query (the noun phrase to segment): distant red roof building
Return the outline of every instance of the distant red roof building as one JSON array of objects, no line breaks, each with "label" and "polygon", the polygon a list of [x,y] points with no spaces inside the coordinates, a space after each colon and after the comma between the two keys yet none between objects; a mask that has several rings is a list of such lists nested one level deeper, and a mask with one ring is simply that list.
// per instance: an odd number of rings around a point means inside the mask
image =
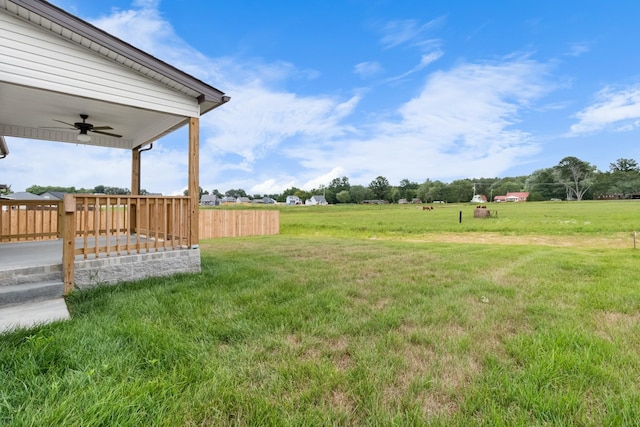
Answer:
[{"label": "distant red roof building", "polygon": [[494,198],[494,202],[522,202],[526,201],[530,193],[526,192],[509,192],[504,196],[495,196]]}]

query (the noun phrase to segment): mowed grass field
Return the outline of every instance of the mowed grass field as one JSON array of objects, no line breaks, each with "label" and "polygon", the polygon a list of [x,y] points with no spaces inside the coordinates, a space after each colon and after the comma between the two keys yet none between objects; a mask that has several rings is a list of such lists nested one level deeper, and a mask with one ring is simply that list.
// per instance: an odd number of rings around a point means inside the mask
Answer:
[{"label": "mowed grass field", "polygon": [[640,249],[633,248],[633,231],[640,226],[640,201],[619,202],[488,204],[498,217],[474,219],[472,205],[436,205],[432,212],[412,206],[280,206],[281,235],[201,241],[203,273],[152,279],[75,293],[67,299],[73,318],[67,322],[0,335],[0,425],[177,425],[291,426],[360,425],[640,425]]}]

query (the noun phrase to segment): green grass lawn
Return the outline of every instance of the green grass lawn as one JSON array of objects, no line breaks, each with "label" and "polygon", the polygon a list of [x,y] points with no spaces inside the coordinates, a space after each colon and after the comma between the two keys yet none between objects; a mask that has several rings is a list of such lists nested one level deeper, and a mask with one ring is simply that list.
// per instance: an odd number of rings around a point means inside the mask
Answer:
[{"label": "green grass lawn", "polygon": [[409,206],[281,207],[281,235],[201,241],[203,274],[158,278],[75,293],[68,300],[73,320],[0,336],[0,425],[187,425],[315,426],[320,425],[640,425],[640,250],[634,250],[631,235],[640,220],[638,202],[492,204],[499,217],[474,220],[471,205],[445,205],[428,212]]},{"label": "green grass lawn", "polygon": [[622,233],[628,236],[637,227],[640,232],[640,201],[613,201],[609,202],[590,201],[586,202],[490,203],[485,206],[498,215],[491,218],[479,219],[473,217],[474,204],[455,204],[433,205],[434,211],[423,211],[421,205],[379,205],[291,206],[281,208],[282,234],[327,235],[346,237],[409,236],[446,232],[463,233],[492,233],[502,235],[586,236],[614,237]]}]

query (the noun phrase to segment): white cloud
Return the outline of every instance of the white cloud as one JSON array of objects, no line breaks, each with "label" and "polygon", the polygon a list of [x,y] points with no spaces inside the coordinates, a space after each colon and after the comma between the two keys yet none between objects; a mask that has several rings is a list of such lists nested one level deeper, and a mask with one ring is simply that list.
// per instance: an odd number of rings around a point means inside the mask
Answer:
[{"label": "white cloud", "polygon": [[301,189],[308,191],[313,189],[317,189],[330,184],[333,179],[346,175],[345,169],[339,166],[332,168],[329,172],[309,180],[302,185]]},{"label": "white cloud", "polygon": [[429,31],[442,24],[445,19],[441,17],[422,24],[418,20],[412,19],[391,21],[385,24],[382,29],[383,35],[380,41],[386,49],[391,48],[406,44],[412,46],[425,46],[430,49],[434,43],[439,41],[426,39],[424,35]]},{"label": "white cloud", "polygon": [[271,178],[257,184],[250,188],[249,193],[253,195],[254,194],[264,195],[269,194],[279,194],[283,192],[287,189],[291,188],[295,186],[295,181],[293,180],[278,183],[275,179]]},{"label": "white cloud", "polygon": [[358,75],[362,78],[365,79],[372,77],[381,73],[383,69],[380,63],[373,61],[369,62],[363,62],[355,65],[354,69],[354,73]]},{"label": "white cloud", "polygon": [[213,62],[191,46],[176,34],[170,22],[163,18],[158,9],[159,0],[139,0],[134,3],[135,9],[120,10],[116,9],[106,16],[91,20],[92,24],[140,49],[153,55],[180,69],[201,79],[219,81],[222,74],[221,69],[225,65],[224,61]]},{"label": "white cloud", "polygon": [[138,7],[145,8],[157,8],[160,2],[160,0],[135,0],[133,4]]},{"label": "white cloud", "polygon": [[58,186],[92,188],[98,185],[104,185],[113,187],[130,188],[131,182],[131,153],[125,150],[110,149],[79,144],[72,144],[16,138],[7,138],[11,153],[2,165],[3,175],[12,179],[9,183],[14,191],[22,191],[33,185],[54,185]]},{"label": "white cloud", "polygon": [[530,103],[546,94],[550,89],[543,81],[546,71],[545,65],[524,58],[501,63],[463,64],[451,70],[434,73],[429,77],[420,93],[397,110],[397,119],[389,118],[371,126],[369,138],[344,138],[319,147],[311,146],[290,148],[287,155],[299,159],[305,167],[319,172],[340,165],[349,171],[352,183],[367,184],[384,170],[392,185],[404,178],[423,180],[425,176],[454,177],[459,176],[494,176],[535,152],[537,148],[531,135],[512,128],[519,121],[519,115]]},{"label": "white cloud", "polygon": [[569,136],[574,136],[606,130],[623,131],[629,131],[637,128],[640,117],[640,85],[634,85],[622,89],[616,90],[610,87],[606,87],[597,94],[594,104],[577,113],[578,122],[571,126]]},{"label": "white cloud", "polygon": [[444,52],[439,49],[430,52],[422,55],[419,64],[402,74],[398,76],[392,77],[385,80],[385,82],[389,82],[399,80],[417,72],[421,71],[433,62],[437,61],[444,53]]},{"label": "white cloud", "polygon": [[343,102],[324,96],[308,97],[300,96],[290,92],[275,92],[261,85],[249,86],[249,85],[235,87],[233,101],[212,115],[203,117],[202,124],[211,136],[207,137],[205,143],[210,152],[219,154],[232,153],[241,156],[248,168],[270,151],[278,147],[284,140],[294,137],[334,138],[353,130],[340,124],[341,119],[349,115],[360,99],[357,95]]},{"label": "white cloud", "polygon": [[580,42],[582,43],[574,43],[569,46],[569,51],[567,55],[576,57],[581,56],[581,55],[590,51],[590,44],[585,42]]}]

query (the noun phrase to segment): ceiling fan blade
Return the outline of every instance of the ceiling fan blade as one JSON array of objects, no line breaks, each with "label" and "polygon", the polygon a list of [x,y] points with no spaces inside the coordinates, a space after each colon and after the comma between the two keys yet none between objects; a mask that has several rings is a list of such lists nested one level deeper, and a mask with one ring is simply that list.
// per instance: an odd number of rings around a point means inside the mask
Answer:
[{"label": "ceiling fan blade", "polygon": [[74,124],[69,123],[59,120],[53,119],[53,121],[54,121],[65,124],[66,125],[71,126],[72,129],[75,129],[76,128]]},{"label": "ceiling fan blade", "polygon": [[95,126],[91,128],[93,131],[100,130],[112,130],[113,128],[109,126]]},{"label": "ceiling fan blade", "polygon": [[99,131],[94,130],[97,128],[92,128],[94,129],[90,130],[89,131],[94,133],[106,135],[118,138],[120,138],[123,136],[121,135],[115,134],[102,131],[97,130]]},{"label": "ceiling fan blade", "polygon": [[73,127],[69,128],[70,127],[37,127],[40,129],[58,129],[73,130],[77,130]]}]

